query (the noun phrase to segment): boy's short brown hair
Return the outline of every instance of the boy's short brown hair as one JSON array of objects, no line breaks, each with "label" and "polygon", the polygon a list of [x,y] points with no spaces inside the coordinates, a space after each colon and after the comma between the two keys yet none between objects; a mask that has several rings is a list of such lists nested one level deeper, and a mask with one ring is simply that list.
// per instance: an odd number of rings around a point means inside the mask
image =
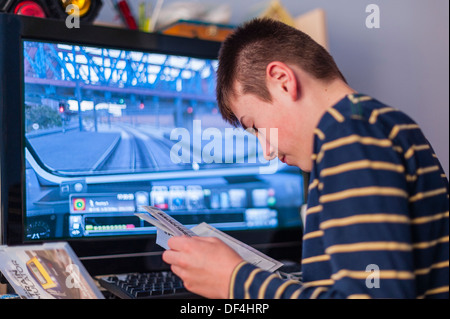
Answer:
[{"label": "boy's short brown hair", "polygon": [[239,121],[231,110],[230,100],[235,93],[235,83],[239,82],[242,88],[242,93],[255,95],[264,101],[271,102],[271,97],[265,83],[266,77],[266,66],[273,61],[278,61],[288,64],[295,65],[318,79],[327,80],[338,78],[345,79],[339,70],[332,57],[326,50],[307,35],[299,30],[277,21],[269,19],[255,19],[237,28],[222,44],[219,54],[219,64],[217,74],[217,85],[216,92],[219,109],[224,119],[236,127],[240,125]]}]

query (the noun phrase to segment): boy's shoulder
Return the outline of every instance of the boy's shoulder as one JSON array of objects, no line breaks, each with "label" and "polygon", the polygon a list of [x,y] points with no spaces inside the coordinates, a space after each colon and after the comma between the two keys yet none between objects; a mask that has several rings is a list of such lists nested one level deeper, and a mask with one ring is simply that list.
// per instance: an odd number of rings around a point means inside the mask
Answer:
[{"label": "boy's shoulder", "polygon": [[418,127],[417,123],[401,110],[386,104],[368,95],[358,93],[347,95],[332,107],[327,110],[319,122],[317,129],[322,132],[342,133],[356,131],[360,130],[369,132],[374,131],[381,131],[388,138],[393,138],[396,130],[403,125],[413,125]]}]

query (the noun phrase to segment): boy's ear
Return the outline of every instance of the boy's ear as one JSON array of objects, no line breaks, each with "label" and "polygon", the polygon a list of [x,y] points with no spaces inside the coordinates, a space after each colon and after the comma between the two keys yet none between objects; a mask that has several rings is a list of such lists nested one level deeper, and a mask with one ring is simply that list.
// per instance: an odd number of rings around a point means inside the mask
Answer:
[{"label": "boy's ear", "polygon": [[266,76],[268,87],[275,90],[275,92],[286,94],[288,94],[291,99],[296,100],[298,97],[300,87],[296,76],[293,70],[289,66],[282,62],[278,61],[273,61],[267,65],[266,72]]}]

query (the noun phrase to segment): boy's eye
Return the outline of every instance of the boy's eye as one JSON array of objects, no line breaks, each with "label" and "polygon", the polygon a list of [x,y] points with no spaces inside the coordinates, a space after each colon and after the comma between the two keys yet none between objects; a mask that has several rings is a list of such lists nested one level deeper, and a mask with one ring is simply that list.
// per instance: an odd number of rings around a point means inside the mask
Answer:
[{"label": "boy's eye", "polygon": [[246,125],[242,122],[241,121],[242,128],[248,132],[248,133],[256,135],[258,133],[258,129],[256,128],[255,124],[252,124],[248,126]]}]

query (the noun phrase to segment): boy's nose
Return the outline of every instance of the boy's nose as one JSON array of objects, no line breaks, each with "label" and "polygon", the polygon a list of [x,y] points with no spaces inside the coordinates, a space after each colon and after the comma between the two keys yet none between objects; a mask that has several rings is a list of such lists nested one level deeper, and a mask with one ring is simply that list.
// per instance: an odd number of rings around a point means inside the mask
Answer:
[{"label": "boy's nose", "polygon": [[258,134],[258,138],[261,145],[263,149],[263,153],[264,157],[267,161],[269,161],[277,157],[278,155],[277,146],[278,142],[274,140],[278,137],[276,136],[272,136],[276,134],[271,133],[269,136],[265,134]]},{"label": "boy's nose", "polygon": [[268,161],[269,161],[277,157],[277,156],[276,152],[272,151],[270,153],[266,153],[264,154],[264,158]]}]

